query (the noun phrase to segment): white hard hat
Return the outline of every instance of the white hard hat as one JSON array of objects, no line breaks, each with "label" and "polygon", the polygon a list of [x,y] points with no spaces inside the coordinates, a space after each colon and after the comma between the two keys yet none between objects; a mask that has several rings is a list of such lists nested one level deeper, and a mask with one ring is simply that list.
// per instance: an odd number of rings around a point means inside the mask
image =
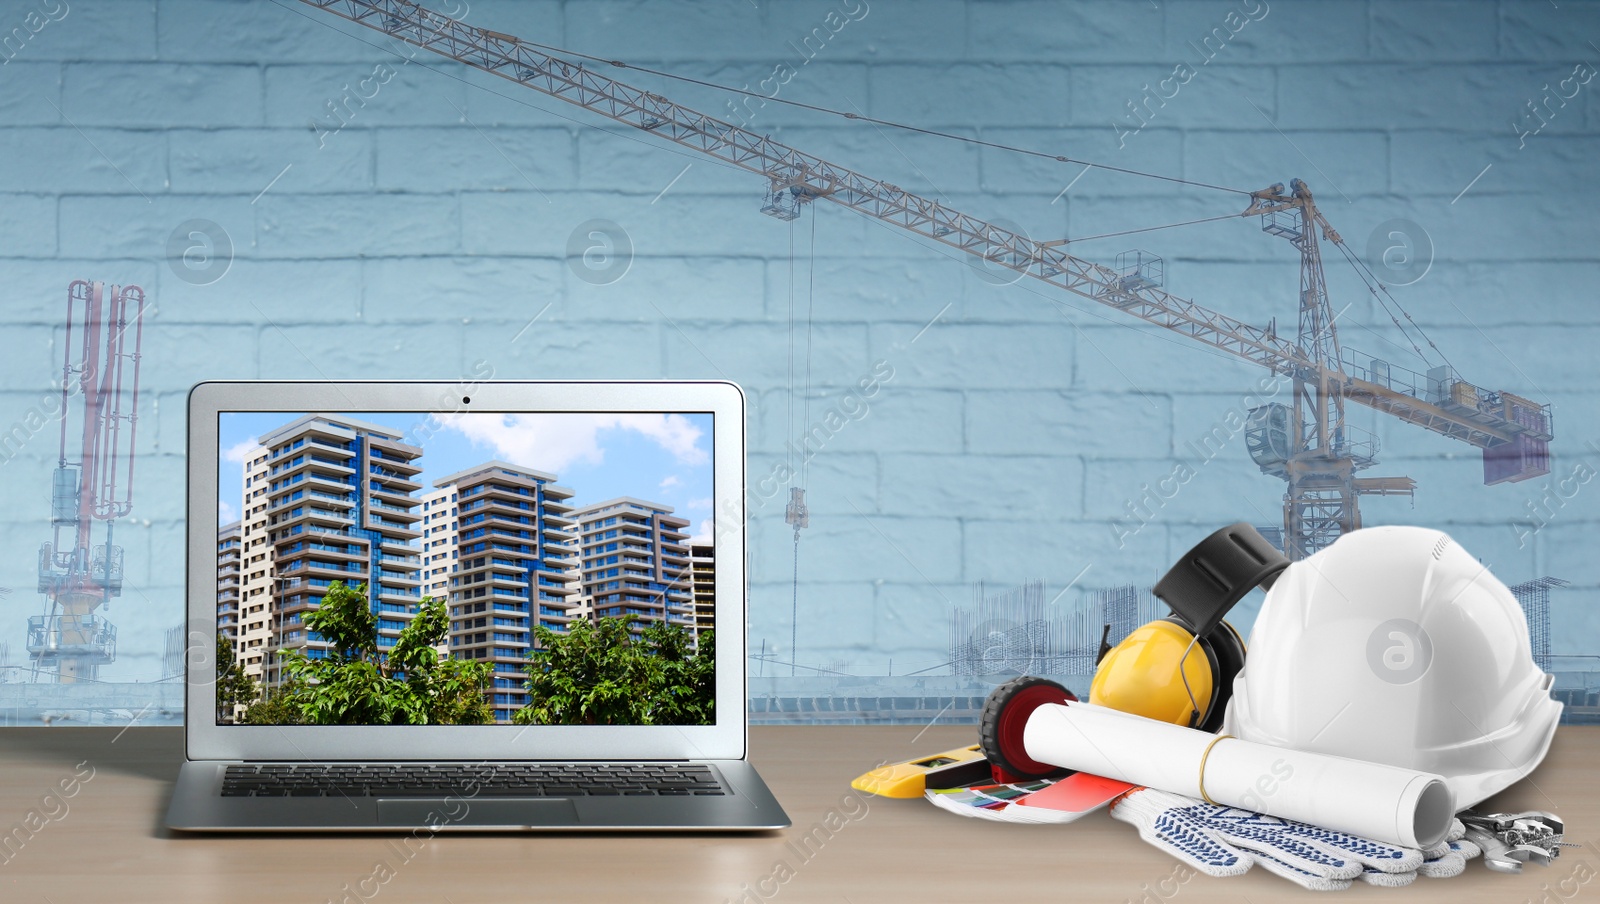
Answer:
[{"label": "white hard hat", "polygon": [[1236,680],[1223,731],[1244,740],[1415,769],[1443,776],[1454,794],[1457,810],[1473,806],[1530,773],[1544,757],[1559,719],[1561,704],[1550,697],[1551,679],[1532,660],[1526,618],[1510,590],[1444,533],[1416,527],[1388,526],[1357,530],[1285,570],[1268,593],[1251,634],[1247,664]]}]

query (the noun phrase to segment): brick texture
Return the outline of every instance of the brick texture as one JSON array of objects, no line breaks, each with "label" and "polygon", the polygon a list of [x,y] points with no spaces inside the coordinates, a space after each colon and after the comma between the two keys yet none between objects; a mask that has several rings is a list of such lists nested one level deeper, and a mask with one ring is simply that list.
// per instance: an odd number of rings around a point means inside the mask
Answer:
[{"label": "brick texture", "polygon": [[[902,673],[943,662],[949,615],[974,593],[1041,577],[1052,597],[1091,566],[1078,590],[1155,579],[1173,555],[1222,521],[1276,523],[1283,485],[1255,469],[1236,430],[1198,465],[1192,444],[1259,395],[1257,369],[1103,307],[824,204],[791,225],[760,215],[762,179],[426,54],[395,53],[376,35],[307,8],[232,0],[113,0],[84,4],[0,50],[0,319],[9,348],[0,359],[0,433],[25,420],[58,375],[65,284],[78,277],[141,282],[150,292],[136,526],[128,530],[130,587],[111,616],[123,626],[121,659],[106,677],[158,678],[161,631],[180,622],[184,392],[206,377],[458,377],[485,360],[499,377],[731,378],[749,395],[751,475],[767,475],[786,455],[790,299],[814,316],[812,406],[827,405],[882,360],[895,374],[811,463],[812,526],[800,537],[799,650],[788,650],[793,540],[778,497],[751,512],[751,648],[862,674]],[[1043,0],[846,0],[794,3],[455,0],[469,22],[599,56],[1056,155],[1247,190],[1303,177],[1352,254],[1367,262],[1461,373],[1478,384],[1555,402],[1558,434],[1551,478],[1484,488],[1478,452],[1354,407],[1350,423],[1379,437],[1379,473],[1416,477],[1416,500],[1369,500],[1366,523],[1414,522],[1448,529],[1510,583],[1549,573],[1573,582],[1556,593],[1558,650],[1600,654],[1600,572],[1591,551],[1600,520],[1600,481],[1551,506],[1558,481],[1599,456],[1600,253],[1594,240],[1600,79],[1570,81],[1575,67],[1600,65],[1600,3],[1272,0],[1054,3]],[[1298,254],[1244,218],[1100,239],[1097,235],[1240,212],[1244,196],[920,135],[601,66],[600,70],[1042,239],[1074,238],[1073,252],[1109,266],[1130,247],[1163,255],[1171,291],[1249,321],[1295,330]],[[38,435],[0,463],[0,584],[15,590],[0,612],[0,642],[19,650],[32,599],[33,548],[45,539],[52,438]],[[1427,368],[1332,243],[1323,245],[1344,343],[1412,370]],[[567,250],[576,230],[596,219],[632,248],[616,281],[596,281]],[[206,282],[170,251],[176,229],[195,220],[218,228],[231,248],[220,278]],[[1416,280],[1383,263],[1396,229],[1432,259]],[[1157,505],[1146,493],[1186,462],[1196,473]],[[23,24],[28,4],[0,5],[0,36]]]}]

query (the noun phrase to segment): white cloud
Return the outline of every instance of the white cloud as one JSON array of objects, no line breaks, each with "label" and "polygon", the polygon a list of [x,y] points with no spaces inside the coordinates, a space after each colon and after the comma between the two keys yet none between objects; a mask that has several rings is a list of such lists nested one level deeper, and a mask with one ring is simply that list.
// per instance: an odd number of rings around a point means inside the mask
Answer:
[{"label": "white cloud", "polygon": [[219,499],[218,504],[218,521],[219,525],[224,525],[239,520],[239,515],[237,509],[227,501]]},{"label": "white cloud", "polygon": [[[692,544],[713,544],[715,523],[714,515],[709,514],[698,522],[689,541]],[[684,510],[712,512],[715,501],[710,497],[696,497],[685,501]]]},{"label": "white cloud", "polygon": [[575,462],[598,464],[605,458],[599,435],[602,431],[619,429],[636,432],[651,440],[684,465],[703,465],[709,461],[709,454],[699,443],[705,432],[686,418],[677,414],[626,413],[569,414],[456,413],[442,417],[445,426],[459,432],[476,444],[492,447],[496,456],[509,462],[542,470],[559,472]]},{"label": "white cloud", "polygon": [[706,517],[699,522],[688,542],[695,545],[708,545],[713,542],[714,534],[714,518]]},{"label": "white cloud", "polygon": [[639,432],[651,439],[685,465],[704,465],[709,459],[708,453],[699,444],[704,431],[681,414],[620,414],[610,416],[617,420],[612,426]]},{"label": "white cloud", "polygon": [[664,490],[681,485],[681,479],[675,475],[669,475],[659,483],[659,488]]},{"label": "white cloud", "polygon": [[238,464],[243,464],[262,447],[254,440],[246,439],[222,451],[222,460]]}]

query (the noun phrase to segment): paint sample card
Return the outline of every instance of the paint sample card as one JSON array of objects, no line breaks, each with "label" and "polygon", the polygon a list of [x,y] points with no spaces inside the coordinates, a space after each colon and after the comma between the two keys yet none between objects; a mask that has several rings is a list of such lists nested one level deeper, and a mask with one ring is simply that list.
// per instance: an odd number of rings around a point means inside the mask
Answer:
[{"label": "paint sample card", "polygon": [[1013,803],[1052,785],[1052,779],[1024,783],[978,785],[973,787],[944,790],[928,790],[925,796],[937,807],[960,815],[1004,822],[1030,822],[1035,820],[1025,818],[1017,819],[1011,813]]},{"label": "paint sample card", "polygon": [[1140,786],[1117,780],[1081,772],[1070,775],[1016,801],[1016,817],[1033,816],[1042,822],[1062,822],[1071,821],[1102,808],[1118,796]]},{"label": "paint sample card", "polygon": [[937,807],[960,815],[1002,822],[1042,824],[1058,824],[1072,822],[1103,807],[1119,795],[1139,786],[1120,781],[1083,773],[1076,773],[1062,778],[1010,784],[989,784],[949,790],[928,790],[925,796]]},{"label": "paint sample card", "polygon": [[[937,807],[959,815],[999,822],[1071,822],[1092,810],[1057,810],[1048,806],[1024,806],[1028,799],[1074,777],[1068,775],[1066,779],[1049,779],[1011,784],[990,784],[946,790],[930,790],[926,796]],[[1113,797],[1117,797],[1118,792],[1101,798],[1101,806]],[[1083,798],[1083,790],[1077,790],[1072,798]]]}]

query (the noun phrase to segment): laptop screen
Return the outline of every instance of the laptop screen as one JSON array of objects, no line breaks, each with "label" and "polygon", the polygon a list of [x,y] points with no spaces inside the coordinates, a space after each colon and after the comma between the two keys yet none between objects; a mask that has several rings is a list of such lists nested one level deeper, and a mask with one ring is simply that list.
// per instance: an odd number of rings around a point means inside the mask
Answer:
[{"label": "laptop screen", "polygon": [[223,411],[218,416],[217,691],[218,725],[714,725],[715,672],[712,414],[688,412],[604,412],[308,413]]}]

